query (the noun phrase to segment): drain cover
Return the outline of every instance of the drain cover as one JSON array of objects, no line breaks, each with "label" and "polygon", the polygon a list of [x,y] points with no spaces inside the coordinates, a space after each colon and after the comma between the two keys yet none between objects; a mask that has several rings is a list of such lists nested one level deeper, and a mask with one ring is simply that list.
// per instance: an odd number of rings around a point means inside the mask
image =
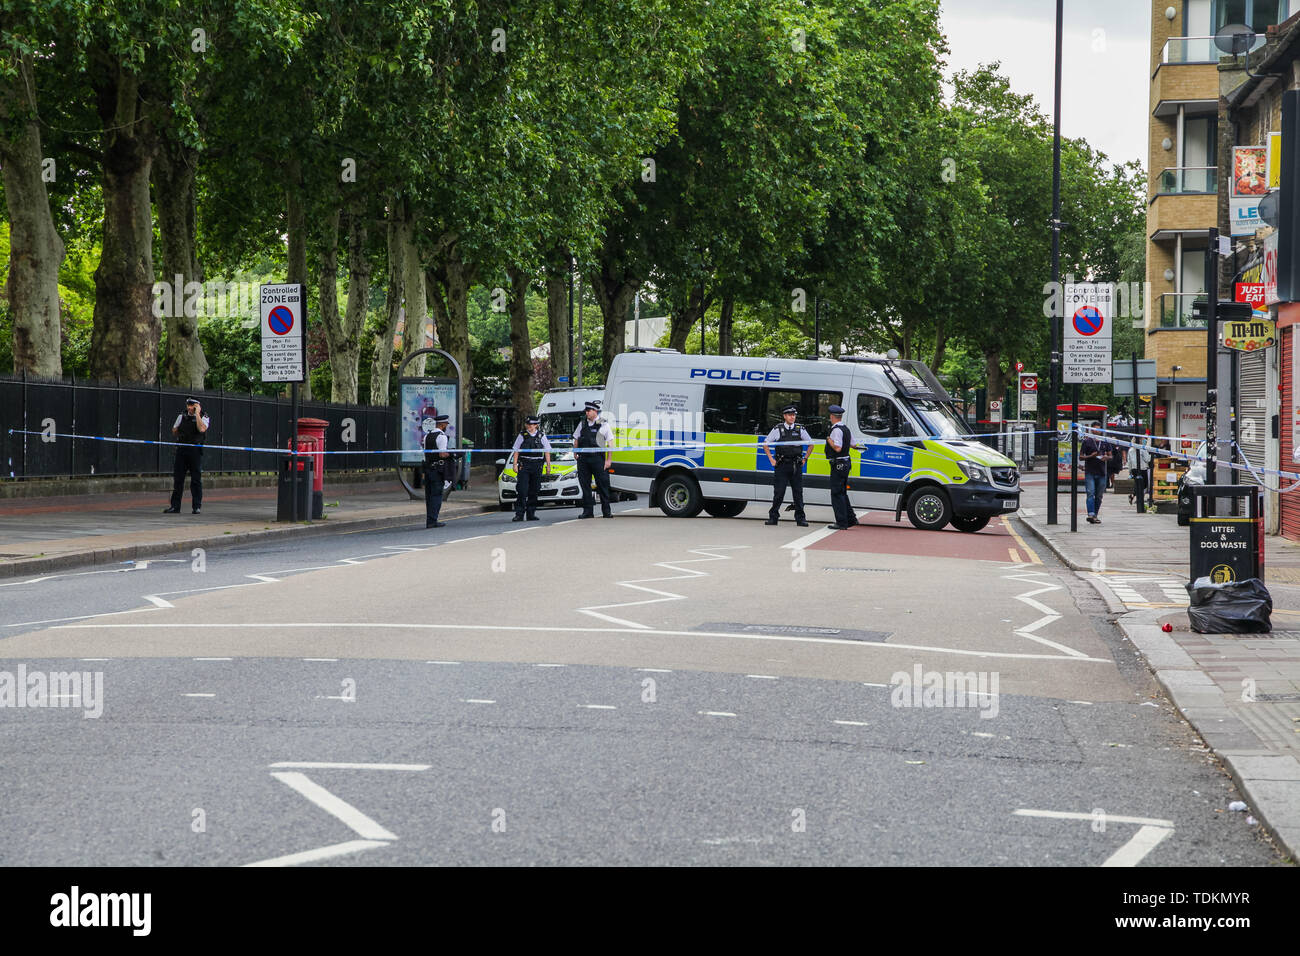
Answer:
[{"label": "drain cover", "polygon": [[713,622],[699,625],[695,630],[706,631],[723,631],[735,633],[748,633],[803,637],[817,637],[868,642],[882,642],[888,639],[892,633],[848,628],[820,627],[801,625],[759,624],[731,622]]}]

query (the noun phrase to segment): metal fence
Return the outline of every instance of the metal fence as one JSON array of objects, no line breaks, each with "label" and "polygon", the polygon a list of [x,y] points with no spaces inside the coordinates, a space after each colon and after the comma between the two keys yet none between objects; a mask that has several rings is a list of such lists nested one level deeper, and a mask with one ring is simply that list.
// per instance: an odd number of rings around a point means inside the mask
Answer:
[{"label": "metal fence", "polygon": [[[53,426],[54,433],[171,442],[171,425],[183,410],[186,395],[198,396],[211,423],[205,444],[287,449],[293,433],[289,399],[210,391],[193,392],[159,387],[94,383],[39,381],[0,376],[0,449],[3,453],[3,478],[29,477],[172,474],[174,446],[63,438],[48,443],[38,434],[10,434],[10,429],[36,433]],[[328,421],[326,448],[330,450],[384,450],[398,447],[399,438],[396,411],[389,407],[339,405],[305,401],[299,414]],[[277,453],[208,448],[203,455],[206,472],[271,472],[277,469]],[[327,469],[334,472],[397,466],[396,455],[331,455]],[[342,441],[345,424],[352,430],[350,443]]]}]

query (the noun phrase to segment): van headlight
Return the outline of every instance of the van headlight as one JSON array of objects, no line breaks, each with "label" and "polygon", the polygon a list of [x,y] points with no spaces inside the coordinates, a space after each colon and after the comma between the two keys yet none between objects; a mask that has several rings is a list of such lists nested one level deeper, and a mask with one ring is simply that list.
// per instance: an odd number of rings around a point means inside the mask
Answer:
[{"label": "van headlight", "polygon": [[989,470],[983,465],[970,461],[958,461],[958,466],[970,481],[991,484],[991,476]]}]

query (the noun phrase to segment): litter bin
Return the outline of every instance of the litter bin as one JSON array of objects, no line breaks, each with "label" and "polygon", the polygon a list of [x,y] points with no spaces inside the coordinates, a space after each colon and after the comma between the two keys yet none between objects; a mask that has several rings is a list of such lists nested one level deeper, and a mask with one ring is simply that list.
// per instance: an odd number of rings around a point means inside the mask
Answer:
[{"label": "litter bin", "polygon": [[1187,485],[1184,490],[1191,492],[1193,498],[1190,522],[1190,568],[1192,581],[1207,577],[1216,585],[1264,577],[1263,490],[1257,485]]},{"label": "litter bin", "polygon": [[[277,496],[277,521],[294,521],[294,485],[293,456],[287,456],[281,459]],[[314,463],[310,455],[297,456],[297,484],[298,500],[296,512],[297,520],[307,520],[311,512]]]},{"label": "litter bin", "polygon": [[[311,443],[309,450],[314,464],[311,518],[316,519],[323,518],[323,478],[325,470],[325,437],[329,422],[322,419],[306,417],[298,419],[299,443],[306,441]],[[300,444],[299,453],[304,450]]]}]

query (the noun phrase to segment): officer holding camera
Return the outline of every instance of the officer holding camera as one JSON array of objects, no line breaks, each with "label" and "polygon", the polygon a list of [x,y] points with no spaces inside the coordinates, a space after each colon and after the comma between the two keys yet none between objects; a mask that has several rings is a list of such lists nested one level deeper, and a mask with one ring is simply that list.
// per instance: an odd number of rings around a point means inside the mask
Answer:
[{"label": "officer holding camera", "polygon": [[201,458],[205,436],[210,424],[210,418],[203,414],[201,404],[196,397],[187,397],[185,401],[185,411],[176,418],[172,428],[172,433],[178,443],[174,463],[174,481],[170,504],[163,513],[180,513],[185,475],[191,474],[192,514],[200,514],[202,495]]}]

